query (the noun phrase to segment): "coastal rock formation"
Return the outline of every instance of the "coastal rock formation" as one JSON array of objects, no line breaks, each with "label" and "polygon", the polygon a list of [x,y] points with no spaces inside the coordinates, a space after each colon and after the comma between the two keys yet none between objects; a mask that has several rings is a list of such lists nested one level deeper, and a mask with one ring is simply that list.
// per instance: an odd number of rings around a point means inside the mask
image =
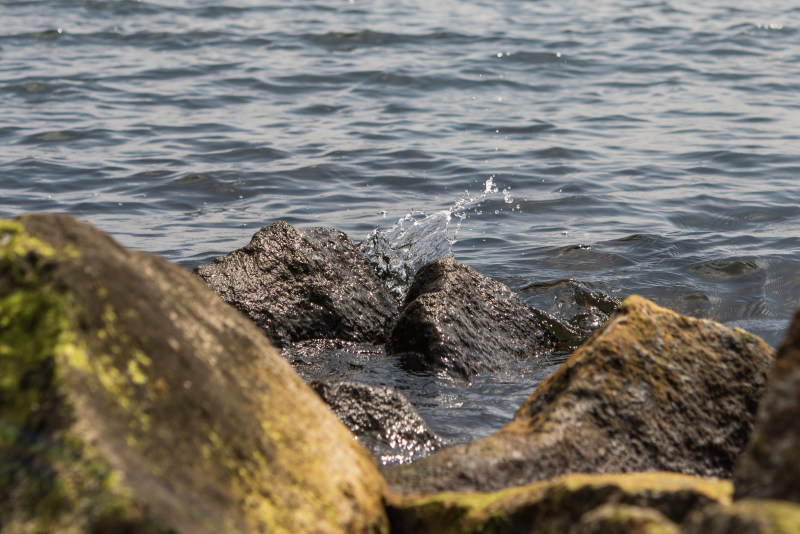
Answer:
[{"label": "coastal rock formation", "polygon": [[403,395],[391,388],[346,381],[334,383],[314,382],[310,385],[325,401],[339,418],[368,450],[383,464],[405,464],[428,455],[443,445],[441,438],[429,430],[417,411]]},{"label": "coastal rock formation", "polygon": [[714,322],[678,315],[638,296],[627,298],[609,320],[523,403],[513,420],[495,434],[471,443],[441,450],[411,465],[388,468],[383,472],[394,492],[488,491],[550,478],[569,472],[623,472],[664,470],[716,477],[729,477],[735,460],[748,439],[773,359],[773,351],[760,339],[740,329],[731,329]]},{"label": "coastal rock formation", "polygon": [[[487,493],[458,493],[448,492],[430,495],[413,494],[404,496],[395,494],[389,495],[388,508],[392,534],[443,534],[514,533],[519,532],[580,534],[614,532],[626,533],[647,532],[678,532],[678,526],[694,511],[712,505],[730,503],[732,488],[729,481],[720,481],[673,473],[652,472],[625,474],[572,474],[549,480]],[[601,529],[608,525],[613,514],[617,528]]]},{"label": "coastal rock formation", "polygon": [[452,258],[442,258],[428,263],[418,271],[391,331],[386,347],[387,352],[399,355],[407,367],[413,369],[446,369],[451,375],[467,379],[476,374],[504,369],[509,360],[531,358],[548,354],[555,346],[555,337],[541,325],[534,311],[504,285],[475,271]]},{"label": "coastal rock formation", "polygon": [[800,309],[798,309],[779,349],[765,398],[761,402],[756,426],[750,443],[738,463],[734,477],[737,498],[747,497],[769,499],[777,499],[800,502]]},{"label": "coastal rock formation", "polygon": [[387,288],[374,272],[374,268],[343,232],[320,228],[299,231],[281,220],[258,231],[247,245],[196,269],[195,273],[226,301],[242,311],[266,333],[279,348],[298,341],[320,338],[360,342],[380,343],[384,341],[387,324],[397,311],[397,303]]},{"label": "coastal rock formation", "polygon": [[66,216],[34,215],[0,223],[0,527],[5,532],[134,532],[138,533],[301,532],[386,532],[388,526],[383,500],[385,486],[373,460],[249,320],[222,302],[200,279],[156,256],[125,250],[104,233]]}]

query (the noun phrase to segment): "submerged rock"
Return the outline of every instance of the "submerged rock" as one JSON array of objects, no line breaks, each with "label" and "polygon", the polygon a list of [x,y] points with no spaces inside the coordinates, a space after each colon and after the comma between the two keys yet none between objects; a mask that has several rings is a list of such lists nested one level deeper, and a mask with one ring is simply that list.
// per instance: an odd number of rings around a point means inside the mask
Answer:
[{"label": "submerged rock", "polygon": [[621,472],[664,470],[707,476],[729,477],[734,462],[750,435],[756,410],[773,358],[773,351],[762,340],[742,330],[731,329],[714,322],[678,315],[640,297],[629,297],[611,318],[525,401],[511,422],[489,437],[465,445],[444,449],[411,465],[387,468],[384,473],[393,491],[486,491],[554,477],[569,472]]},{"label": "submerged rock", "polygon": [[747,497],[784,500],[800,502],[800,309],[797,310],[786,336],[779,348],[766,395],[761,403],[757,423],[751,440],[736,469],[734,479],[737,498]]},{"label": "submerged rock", "polygon": [[620,305],[619,299],[604,293],[589,283],[568,279],[531,283],[520,290],[521,296],[529,303],[541,308],[542,312],[541,322],[557,336],[560,345],[571,352],[589,338],[608,318]]},{"label": "submerged rock", "polygon": [[407,463],[428,455],[442,446],[441,438],[429,430],[417,411],[403,395],[389,387],[374,386],[356,382],[342,382],[334,383],[314,382],[310,385],[325,401],[337,416],[351,431],[366,448],[383,464],[400,464]]},{"label": "submerged rock", "polygon": [[272,342],[281,347],[293,342],[321,338],[360,342],[380,343],[384,341],[386,326],[397,310],[397,303],[388,289],[377,276],[372,265],[344,233],[333,230],[318,228],[299,231],[281,220],[258,231],[247,245],[196,269],[195,273],[226,301],[243,312],[265,331]]},{"label": "submerged rock", "polygon": [[555,346],[555,337],[542,327],[534,311],[504,285],[475,271],[452,258],[444,258],[428,263],[419,270],[409,290],[387,342],[387,352],[399,355],[407,367],[413,369],[445,369],[452,375],[468,379],[477,374],[504,369],[508,361],[536,357],[548,354]]},{"label": "submerged rock", "polygon": [[187,533],[250,532],[386,532],[383,483],[374,461],[250,321],[224,303],[195,276],[157,257],[124,249],[102,232],[66,216],[37,215],[0,223],[0,523],[3,532],[183,532]]},{"label": "submerged rock", "polygon": [[[458,493],[448,492],[430,495],[389,495],[388,510],[392,533],[407,534],[475,534],[487,532],[498,533],[593,533],[678,532],[677,525],[683,522],[694,511],[710,505],[730,503],[732,489],[729,481],[719,481],[672,473],[652,472],[628,474],[574,474],[488,493]],[[624,530],[603,527],[619,526],[620,521],[625,524]],[[616,525],[608,525],[613,512]]]}]

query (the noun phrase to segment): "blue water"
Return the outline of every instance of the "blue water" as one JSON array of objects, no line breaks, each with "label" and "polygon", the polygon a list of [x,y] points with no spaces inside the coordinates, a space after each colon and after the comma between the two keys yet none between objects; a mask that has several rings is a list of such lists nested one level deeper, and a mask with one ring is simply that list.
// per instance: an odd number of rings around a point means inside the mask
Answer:
[{"label": "blue water", "polygon": [[[458,259],[520,291],[530,303],[553,310],[560,305],[535,285],[565,279],[588,283],[616,297],[640,293],[678,311],[746,328],[777,345],[800,296],[800,10],[794,2],[514,0],[365,1],[173,0],[0,0],[0,217],[35,211],[64,211],[98,225],[129,247],[156,252],[189,268],[245,244],[257,229],[279,218],[299,227],[326,226],[342,230],[358,241],[410,214],[437,214],[484,192],[489,179],[497,188],[463,211],[452,251]],[[468,435],[483,435],[506,420],[533,387],[528,378],[479,379],[471,388],[438,389],[428,411],[444,407],[470,412]],[[446,438],[466,439],[463,418],[435,423]]]}]

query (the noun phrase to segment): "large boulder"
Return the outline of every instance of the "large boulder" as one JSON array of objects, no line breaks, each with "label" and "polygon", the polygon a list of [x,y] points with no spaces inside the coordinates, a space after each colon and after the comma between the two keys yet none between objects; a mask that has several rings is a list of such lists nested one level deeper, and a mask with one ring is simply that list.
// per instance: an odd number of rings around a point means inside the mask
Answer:
[{"label": "large boulder", "polygon": [[767,392],[761,404],[756,427],[748,447],[738,463],[734,478],[737,498],[746,497],[768,499],[778,499],[800,502],[800,309],[798,309],[779,349]]},{"label": "large boulder", "polygon": [[599,473],[662,470],[729,478],[734,461],[747,442],[773,359],[773,350],[760,339],[740,329],[731,329],[714,322],[679,315],[636,296],[626,299],[616,313],[524,402],[511,422],[491,436],[465,445],[444,449],[411,465],[387,468],[384,473],[392,489],[399,492],[491,490],[549,478],[571,472],[595,472]]},{"label": "large boulder", "polygon": [[443,443],[440,437],[428,429],[426,424],[411,403],[399,392],[389,387],[369,385],[364,383],[345,381],[331,383],[318,381],[311,383],[312,388],[321,396],[337,416],[351,431],[358,439],[383,465],[408,463],[428,455],[442,447]]},{"label": "large boulder", "polygon": [[444,369],[453,376],[469,379],[476,374],[504,370],[509,361],[532,358],[548,354],[555,347],[556,337],[543,327],[537,314],[504,285],[477,272],[453,258],[442,258],[428,263],[418,271],[391,331],[386,347],[387,352],[399,355],[410,369]]},{"label": "large boulder", "polygon": [[397,303],[389,290],[378,277],[372,265],[344,233],[330,229],[316,228],[299,231],[282,220],[258,231],[247,245],[196,269],[195,273],[226,301],[243,312],[262,329],[277,346],[282,347],[294,342],[318,338],[377,343],[384,342],[387,325],[397,312]]},{"label": "large boulder", "polygon": [[248,319],[227,305],[193,275],[159,257],[123,249],[106,234],[66,216],[34,215],[0,223],[0,528],[5,532],[134,532],[138,533],[299,532],[385,532],[384,485],[375,462]]},{"label": "large boulder", "polygon": [[730,503],[732,490],[730,482],[663,472],[625,474],[572,474],[549,480],[487,493],[468,492],[460,493],[447,492],[436,494],[389,495],[388,510],[392,533],[411,534],[531,533],[567,533],[571,534],[657,532],[678,534],[677,526],[695,511],[711,505]]}]

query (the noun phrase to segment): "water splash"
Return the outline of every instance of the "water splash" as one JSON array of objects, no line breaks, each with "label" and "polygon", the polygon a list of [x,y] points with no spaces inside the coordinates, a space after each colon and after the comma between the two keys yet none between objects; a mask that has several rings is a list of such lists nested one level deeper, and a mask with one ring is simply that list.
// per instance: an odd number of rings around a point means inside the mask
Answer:
[{"label": "water splash", "polygon": [[[452,246],[456,241],[462,224],[471,210],[476,210],[482,200],[489,196],[498,194],[499,190],[492,175],[485,181],[483,191],[474,197],[468,190],[449,208],[428,215],[418,210],[413,210],[387,229],[376,228],[359,246],[361,250],[374,265],[377,271],[385,280],[389,288],[398,300],[402,300],[416,273],[422,266],[435,259],[452,256]],[[505,201],[510,204],[510,188],[504,188],[502,194]]]}]

